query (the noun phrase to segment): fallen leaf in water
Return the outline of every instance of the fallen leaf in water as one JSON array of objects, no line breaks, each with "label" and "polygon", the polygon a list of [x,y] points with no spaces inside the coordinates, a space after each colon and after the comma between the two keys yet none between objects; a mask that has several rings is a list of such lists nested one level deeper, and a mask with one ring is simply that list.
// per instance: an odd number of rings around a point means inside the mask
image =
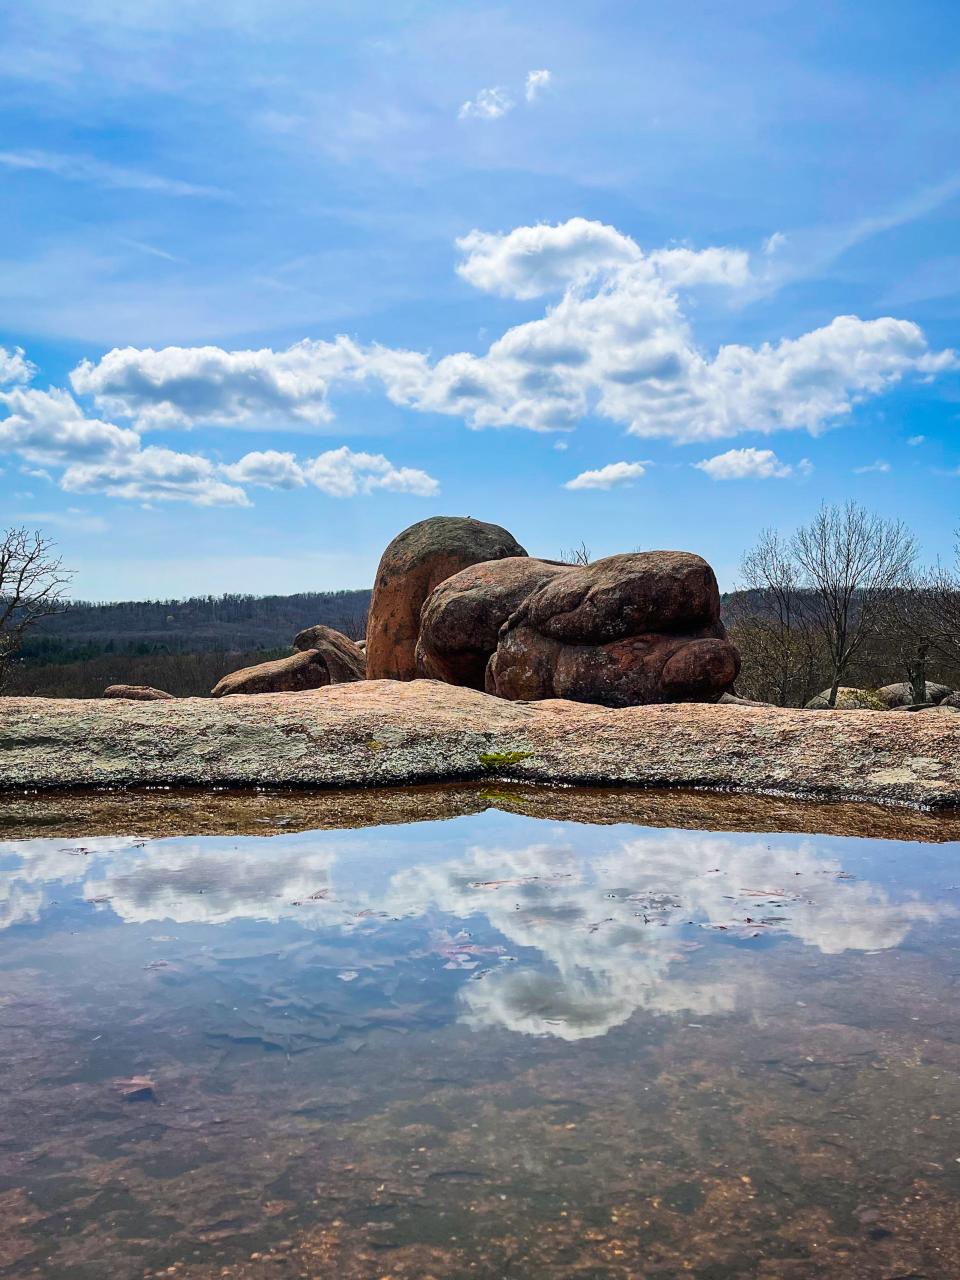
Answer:
[{"label": "fallen leaf in water", "polygon": [[135,1076],[127,1079],[119,1079],[114,1082],[124,1100],[130,1102],[151,1101],[158,1102],[155,1083],[149,1076]]}]

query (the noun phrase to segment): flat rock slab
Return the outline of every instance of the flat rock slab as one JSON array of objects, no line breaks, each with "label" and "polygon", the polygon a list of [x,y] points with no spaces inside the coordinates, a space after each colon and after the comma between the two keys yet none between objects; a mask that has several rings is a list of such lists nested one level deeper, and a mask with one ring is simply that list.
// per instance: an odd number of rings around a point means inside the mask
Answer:
[{"label": "flat rock slab", "polygon": [[896,712],[826,712],[709,704],[678,704],[611,709],[564,701],[517,703],[429,680],[408,682],[369,681],[291,693],[139,703],[116,701],[19,698],[0,699],[0,785],[1,789],[156,786],[364,787],[509,776],[531,782],[715,789],[941,808],[960,803],[960,718]]}]

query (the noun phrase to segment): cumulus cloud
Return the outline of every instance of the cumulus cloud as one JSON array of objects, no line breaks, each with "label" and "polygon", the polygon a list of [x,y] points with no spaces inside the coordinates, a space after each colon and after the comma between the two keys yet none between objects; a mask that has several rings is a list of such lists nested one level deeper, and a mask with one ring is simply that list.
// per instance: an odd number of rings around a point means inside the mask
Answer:
[{"label": "cumulus cloud", "polygon": [[[780,461],[772,450],[761,450],[754,448],[735,449],[692,464],[715,480],[786,478],[794,474],[794,467]],[[806,471],[805,461],[799,465]]]},{"label": "cumulus cloud", "polygon": [[695,341],[686,312],[685,295],[698,289],[750,290],[756,282],[749,255],[740,249],[669,247],[646,254],[632,238],[607,225],[577,217],[557,226],[520,227],[504,234],[475,230],[460,239],[460,276],[478,289],[523,301],[554,295],[541,316],[509,328],[481,354],[457,352],[435,360],[423,352],[364,345],[342,336],[332,341],[306,340],[284,350],[226,351],[217,347],[113,350],[96,363],[84,362],[71,375],[75,392],[92,396],[99,412],[130,418],[136,426],[260,425],[265,421],[315,428],[331,420],[330,391],[339,384],[378,382],[393,403],[413,410],[459,417],[472,427],[518,427],[538,431],[570,431],[589,415],[605,418],[635,436],[689,442],[719,439],[747,431],[806,430],[816,434],[851,414],[856,405],[910,376],[927,379],[959,366],[953,351],[931,352],[920,327],[903,319],[842,316],[811,332],[754,347],[729,343],[709,355]]},{"label": "cumulus cloud", "polygon": [[475,118],[485,120],[495,120],[509,113],[515,107],[515,102],[504,88],[499,85],[480,90],[473,99],[465,101],[460,108],[458,115],[460,119]]},{"label": "cumulus cloud", "polygon": [[250,506],[250,501],[243,489],[218,479],[216,464],[201,455],[181,453],[156,446],[148,446],[129,454],[92,463],[74,463],[65,470],[60,479],[60,486],[69,493],[102,494],[112,497],[143,502],[187,501],[199,506]]},{"label": "cumulus cloud", "polygon": [[525,98],[528,103],[534,103],[543,91],[547,89],[552,79],[551,72],[546,69],[528,71],[525,83]]},{"label": "cumulus cloud", "polygon": [[40,466],[57,465],[129,455],[139,447],[139,437],[135,431],[95,418],[88,418],[67,391],[55,387],[45,391],[31,388],[19,387],[0,393],[0,407],[8,410],[8,415],[0,420],[0,450],[15,451],[26,461]]},{"label": "cumulus cloud", "polygon": [[222,470],[225,477],[242,484],[248,484],[274,489],[292,489],[302,487],[307,483],[303,471],[292,453],[268,450],[247,453],[235,463],[223,466]]},{"label": "cumulus cloud", "polygon": [[16,347],[12,351],[0,346],[0,385],[6,385],[12,383],[25,383],[31,380],[36,371],[35,367],[26,358],[22,348]]},{"label": "cumulus cloud", "polygon": [[350,497],[360,493],[368,494],[376,490],[386,490],[423,496],[431,496],[439,490],[438,482],[422,470],[407,467],[395,468],[384,455],[355,452],[344,446],[339,449],[328,451],[304,463],[303,470],[307,480],[321,490],[333,497]]},{"label": "cumulus cloud", "polygon": [[628,486],[646,473],[646,464],[642,462],[618,462],[609,464],[599,469],[585,471],[565,483],[564,487],[571,490],[601,489],[606,490],[616,487]]}]

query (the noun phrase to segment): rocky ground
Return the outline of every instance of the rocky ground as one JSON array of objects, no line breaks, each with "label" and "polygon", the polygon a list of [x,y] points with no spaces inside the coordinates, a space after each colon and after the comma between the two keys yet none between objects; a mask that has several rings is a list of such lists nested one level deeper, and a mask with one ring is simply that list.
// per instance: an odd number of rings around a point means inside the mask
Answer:
[{"label": "rocky ground", "polygon": [[765,707],[683,703],[613,709],[565,701],[508,702],[474,691],[424,679],[408,683],[376,680],[283,694],[146,702],[4,698],[0,723],[0,789],[157,786],[369,787],[511,776],[525,782],[700,788],[937,808],[960,805],[960,717],[928,713],[785,710]]}]

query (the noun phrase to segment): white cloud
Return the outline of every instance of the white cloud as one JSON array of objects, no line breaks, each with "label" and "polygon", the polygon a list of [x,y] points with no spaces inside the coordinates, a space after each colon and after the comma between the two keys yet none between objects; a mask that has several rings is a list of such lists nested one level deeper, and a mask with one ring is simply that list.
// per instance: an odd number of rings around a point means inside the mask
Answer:
[{"label": "white cloud", "polygon": [[494,120],[502,117],[511,111],[515,105],[514,101],[502,86],[481,89],[472,100],[465,101],[460,108],[458,115],[460,119],[475,118],[485,120]]},{"label": "white cloud", "polygon": [[87,418],[78,404],[65,390],[54,388],[44,391],[27,388],[16,388],[0,393],[0,406],[8,409],[8,416],[0,420],[0,449],[17,453],[28,462],[42,466],[54,465],[124,456],[133,452],[139,447],[139,438],[135,431],[94,418]]},{"label": "white cloud", "polygon": [[577,218],[556,226],[519,227],[504,235],[473,231],[461,239],[460,276],[479,289],[524,301],[556,293],[540,317],[510,327],[481,354],[458,352],[434,360],[426,353],[358,343],[343,335],[332,341],[304,340],[284,350],[230,351],[215,347],[113,350],[97,362],[83,361],[70,376],[75,392],[91,396],[101,414],[130,419],[138,430],[200,424],[315,429],[331,421],[330,392],[339,385],[378,382],[394,405],[463,419],[471,428],[516,427],[539,431],[570,431],[588,416],[607,419],[634,436],[688,442],[720,440],[747,431],[805,430],[816,434],[851,414],[858,404],[910,376],[927,379],[960,366],[953,351],[931,352],[918,325],[888,316],[866,321],[844,315],[813,331],[755,347],[722,344],[712,355],[697,343],[686,311],[685,292],[709,287],[751,291],[757,281],[746,251],[728,247],[672,247],[645,254],[636,242],[609,225]]},{"label": "white cloud", "polygon": [[542,92],[548,88],[552,79],[551,73],[548,69],[530,70],[526,76],[525,89],[525,98],[528,103],[534,103]]},{"label": "white cloud", "polygon": [[250,452],[234,463],[222,467],[222,473],[229,479],[241,484],[248,484],[277,489],[291,489],[305,486],[306,481],[303,471],[292,453],[268,450]]},{"label": "white cloud", "polygon": [[333,497],[350,497],[360,493],[367,494],[379,489],[419,496],[431,496],[440,490],[437,481],[421,470],[406,467],[396,468],[383,455],[355,452],[345,446],[325,452],[303,463],[303,473],[310,482],[322,491]]},{"label": "white cloud", "polygon": [[279,417],[315,426],[331,419],[327,396],[331,377],[347,375],[358,363],[358,350],[346,338],[330,342],[302,341],[279,353],[269,349],[225,351],[217,347],[115,348],[95,364],[84,360],[69,376],[76,393],[92,396],[101,410],[135,419],[140,429],[189,426],[199,422],[230,426]]},{"label": "white cloud", "polygon": [[186,501],[198,506],[251,506],[244,489],[225,483],[218,478],[216,464],[201,455],[186,454],[155,446],[149,446],[128,455],[93,463],[75,463],[68,467],[60,478],[60,486],[68,492],[105,495],[130,501],[150,502]]},{"label": "white cloud", "polygon": [[926,436],[922,435],[915,435],[908,438],[906,442],[910,447],[916,447],[926,442]]},{"label": "white cloud", "polygon": [[[772,450],[760,450],[753,447],[730,450],[692,465],[715,480],[786,478],[794,473],[793,467],[780,461]],[[798,467],[805,475],[810,468],[810,464],[805,460]]]},{"label": "white cloud", "polygon": [[214,187],[191,183],[101,161],[89,156],[69,155],[33,150],[0,151],[0,165],[16,170],[45,172],[68,180],[83,182],[102,187],[150,192],[177,197],[228,198],[228,193]]},{"label": "white cloud", "polygon": [[877,459],[871,464],[854,468],[854,474],[888,473],[891,469],[890,463],[882,459]]},{"label": "white cloud", "polygon": [[35,367],[26,358],[22,348],[16,347],[12,351],[0,346],[0,386],[12,383],[25,383],[31,380],[36,371]]},{"label": "white cloud", "polygon": [[585,471],[565,483],[564,487],[571,490],[601,489],[605,490],[621,486],[626,486],[646,474],[646,464],[642,462],[616,462],[595,470]]}]

